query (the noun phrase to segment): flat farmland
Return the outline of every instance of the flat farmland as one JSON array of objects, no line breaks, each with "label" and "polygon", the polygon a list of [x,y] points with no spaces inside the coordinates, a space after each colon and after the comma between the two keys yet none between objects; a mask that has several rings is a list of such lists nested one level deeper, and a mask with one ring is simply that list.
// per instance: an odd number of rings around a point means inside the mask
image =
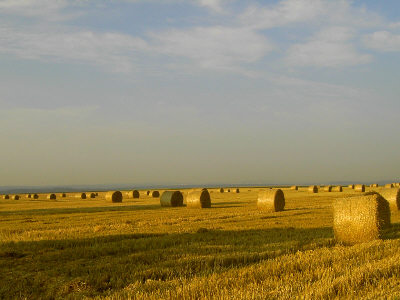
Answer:
[{"label": "flat farmland", "polygon": [[[346,187],[343,192],[328,192],[310,193],[304,187],[297,191],[284,188],[286,202],[285,211],[272,213],[257,209],[257,194],[262,188],[240,188],[240,193],[229,192],[221,193],[216,189],[209,189],[213,206],[208,209],[190,209],[186,207],[160,207],[160,198],[153,198],[140,191],[140,199],[123,199],[122,203],[107,202],[102,192],[96,199],[77,199],[68,194],[66,198],[48,200],[42,196],[34,201],[23,196],[20,200],[0,200],[0,299],[80,299],[84,298],[107,299],[215,299],[316,298],[373,298],[400,297],[400,212],[391,211],[392,226],[382,240],[351,246],[344,246],[335,241],[332,228],[333,220],[332,203],[335,198],[360,194]],[[187,190],[181,190],[185,199]]]}]

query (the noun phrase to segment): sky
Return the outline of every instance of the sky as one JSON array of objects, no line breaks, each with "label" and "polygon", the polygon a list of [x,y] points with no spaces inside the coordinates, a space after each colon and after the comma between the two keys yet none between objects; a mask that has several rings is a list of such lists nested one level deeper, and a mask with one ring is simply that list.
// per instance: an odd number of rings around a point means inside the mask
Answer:
[{"label": "sky", "polygon": [[398,133],[400,105],[400,2],[396,0],[375,1],[347,0],[247,0],[0,0],[0,185],[163,184],[266,183],[327,183],[337,181],[400,181],[400,138]]}]

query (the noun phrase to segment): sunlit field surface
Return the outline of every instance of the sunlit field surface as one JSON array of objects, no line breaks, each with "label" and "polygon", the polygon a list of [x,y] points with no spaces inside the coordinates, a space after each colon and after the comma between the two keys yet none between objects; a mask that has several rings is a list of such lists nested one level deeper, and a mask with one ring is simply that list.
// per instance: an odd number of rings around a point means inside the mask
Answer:
[{"label": "sunlit field surface", "polygon": [[400,298],[400,214],[396,210],[391,212],[392,226],[383,240],[351,246],[344,246],[335,242],[332,227],[333,220],[332,209],[333,199],[358,193],[345,187],[343,192],[321,192],[313,194],[302,188],[298,191],[284,189],[286,201],[285,212],[266,213],[257,209],[257,188],[241,188],[240,193],[223,193],[211,188],[212,209],[162,208],[159,198],[152,198],[142,191],[139,199],[124,199],[122,203],[107,203],[102,193],[98,198],[82,200],[69,197],[55,200],[31,200],[23,197],[19,200],[0,200],[0,299],[38,299],[42,298],[75,299],[79,298],[114,299],[188,299],[211,298],[217,299],[314,298]]}]

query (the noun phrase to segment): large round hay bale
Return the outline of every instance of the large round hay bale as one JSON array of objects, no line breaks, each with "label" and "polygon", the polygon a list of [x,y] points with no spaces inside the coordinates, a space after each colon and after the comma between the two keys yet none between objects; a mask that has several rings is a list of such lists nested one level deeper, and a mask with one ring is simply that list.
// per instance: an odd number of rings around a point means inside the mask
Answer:
[{"label": "large round hay bale", "polygon": [[391,183],[387,183],[389,184],[385,184],[385,188],[393,188],[393,184]]},{"label": "large round hay bale", "polygon": [[160,202],[161,206],[166,207],[174,207],[183,206],[183,194],[179,191],[165,191],[160,198]]},{"label": "large round hay bale", "polygon": [[203,189],[199,190],[195,190],[189,191],[189,192],[186,199],[187,207],[190,208],[210,208],[211,206],[211,198],[209,193],[207,189]]},{"label": "large round hay bale", "polygon": [[348,188],[353,189],[355,188],[355,185],[354,184],[350,184],[349,186],[348,184]]},{"label": "large round hay bale", "polygon": [[140,194],[138,190],[131,190],[133,191],[128,191],[126,192],[126,196],[129,198],[139,198],[140,196]]},{"label": "large round hay bale", "polygon": [[151,194],[153,198],[157,198],[161,196],[160,195],[159,191],[153,191]]},{"label": "large round hay bale", "polygon": [[316,185],[312,185],[308,187],[308,192],[314,193],[318,193],[318,187]]},{"label": "large round hay bale", "polygon": [[224,193],[224,188],[221,188],[219,189],[220,193]]},{"label": "large round hay bale", "polygon": [[37,194],[33,194],[33,199],[39,199],[39,195]]},{"label": "large round hay bale", "polygon": [[291,186],[290,190],[291,189],[292,190],[298,190],[298,186],[297,185]]},{"label": "large round hay bale", "polygon": [[335,192],[343,192],[343,190],[342,186],[336,186],[332,188],[332,191]]},{"label": "large round hay bale", "polygon": [[105,198],[107,201],[114,202],[122,202],[123,197],[121,192],[119,191],[110,191],[106,193]]},{"label": "large round hay bale", "polygon": [[328,185],[324,187],[324,191],[327,192],[332,192],[332,186],[330,185]]},{"label": "large round hay bale", "polygon": [[240,193],[240,189],[238,188],[236,188],[235,192],[238,193]]},{"label": "large round hay bale", "polygon": [[11,199],[14,200],[19,200],[20,198],[20,196],[18,195],[12,195]]},{"label": "large round hay bale", "polygon": [[392,188],[394,189],[390,189],[380,190],[379,193],[383,198],[387,200],[390,206],[393,210],[400,210],[400,188]]},{"label": "large round hay bale", "polygon": [[334,210],[334,222],[333,226],[335,238],[339,241],[348,244],[352,244],[370,241],[381,238],[384,229],[390,226],[390,212],[389,203],[378,193],[372,192],[359,196],[340,198],[335,199],[333,206]]},{"label": "large round hay bale", "polygon": [[365,185],[363,184],[357,184],[354,189],[356,192],[365,192]]},{"label": "large round hay bale", "polygon": [[267,211],[274,212],[283,211],[285,206],[285,199],[283,191],[280,189],[274,189],[272,190],[260,191],[258,195],[257,204],[258,208]]},{"label": "large round hay bale", "polygon": [[52,193],[50,194],[48,194],[46,198],[49,200],[55,200],[56,198],[56,194]]}]

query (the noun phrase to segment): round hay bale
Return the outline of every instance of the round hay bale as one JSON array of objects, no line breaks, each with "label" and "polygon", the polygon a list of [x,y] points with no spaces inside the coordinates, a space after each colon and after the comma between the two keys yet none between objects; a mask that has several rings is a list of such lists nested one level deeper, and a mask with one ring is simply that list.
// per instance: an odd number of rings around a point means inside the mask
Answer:
[{"label": "round hay bale", "polygon": [[150,195],[150,191],[147,191],[147,196],[149,196]]},{"label": "round hay bale", "polygon": [[55,200],[56,198],[56,194],[52,193],[50,194],[48,194],[46,198],[49,200]]},{"label": "round hay bale", "polygon": [[187,207],[190,208],[211,208],[211,198],[209,193],[208,190],[204,188],[205,189],[197,190],[193,190],[189,192],[186,199]]},{"label": "round hay bale", "polygon": [[336,186],[332,188],[332,191],[335,192],[343,192],[343,190],[342,186]]},{"label": "round hay bale", "polygon": [[94,193],[96,194],[96,197],[100,195],[99,194],[98,192]]},{"label": "round hay bale", "polygon": [[37,194],[33,194],[32,198],[33,196],[33,199],[39,199],[39,195]]},{"label": "round hay bale", "polygon": [[393,188],[393,184],[391,183],[387,183],[389,184],[385,184],[385,188]]},{"label": "round hay bale", "polygon": [[67,197],[66,193],[61,193],[60,196],[62,198],[66,198]]},{"label": "round hay bale", "polygon": [[105,198],[107,201],[114,202],[122,202],[123,197],[121,192],[119,191],[110,191],[106,193]]},{"label": "round hay bale", "polygon": [[30,198],[33,196],[30,194],[29,193],[27,197]]},{"label": "round hay bale", "polygon": [[160,198],[160,203],[162,207],[174,207],[183,206],[183,194],[179,191],[165,191]]},{"label": "round hay bale", "polygon": [[18,195],[12,195],[11,198],[13,200],[19,200],[20,198],[20,196]]},{"label": "round hay bale", "polygon": [[10,198],[10,196],[6,194],[6,195],[3,196],[5,200],[11,199]]},{"label": "round hay bale", "polygon": [[219,189],[220,193],[224,193],[224,188],[221,188]]},{"label": "round hay bale", "polygon": [[238,188],[236,188],[235,192],[238,193],[240,193],[240,189]]},{"label": "round hay bale", "polygon": [[283,191],[280,189],[275,190],[259,191],[257,202],[257,205],[259,209],[271,212],[274,212],[283,211],[285,206],[285,199]]},{"label": "round hay bale", "polygon": [[138,190],[134,190],[126,192],[127,197],[130,198],[139,198],[140,196],[140,194]]},{"label": "round hay bale", "polygon": [[86,193],[86,195],[87,197],[92,199],[95,198],[96,198],[96,194],[93,192],[88,192],[90,193]]},{"label": "round hay bale", "polygon": [[159,191],[153,191],[151,194],[153,198],[157,198],[161,196],[160,195]]},{"label": "round hay bale", "polygon": [[293,187],[292,185],[290,189],[293,190],[298,190],[298,186],[294,185]]},{"label": "round hay bale", "polygon": [[348,184],[348,188],[353,189],[355,188],[355,185],[354,184],[350,184],[349,186]]},{"label": "round hay bale", "polygon": [[387,200],[390,206],[393,210],[400,210],[400,188],[395,188],[391,189],[388,189],[379,191],[379,194],[386,200]]},{"label": "round hay bale", "polygon": [[82,199],[86,199],[87,197],[86,193],[78,193],[74,195],[75,198]]},{"label": "round hay bale", "polygon": [[318,187],[316,185],[312,185],[308,187],[308,192],[314,193],[318,193]]},{"label": "round hay bale", "polygon": [[363,184],[359,184],[355,186],[354,190],[357,192],[365,192],[365,185]]},{"label": "round hay bale", "polygon": [[332,186],[328,185],[329,186],[325,186],[324,189],[325,192],[332,192]]},{"label": "round hay bale", "polygon": [[359,196],[340,198],[335,199],[333,206],[334,222],[333,226],[335,238],[339,241],[348,244],[353,244],[365,242],[381,238],[384,229],[388,228],[390,225],[390,212],[389,203],[378,193],[372,192]]}]

